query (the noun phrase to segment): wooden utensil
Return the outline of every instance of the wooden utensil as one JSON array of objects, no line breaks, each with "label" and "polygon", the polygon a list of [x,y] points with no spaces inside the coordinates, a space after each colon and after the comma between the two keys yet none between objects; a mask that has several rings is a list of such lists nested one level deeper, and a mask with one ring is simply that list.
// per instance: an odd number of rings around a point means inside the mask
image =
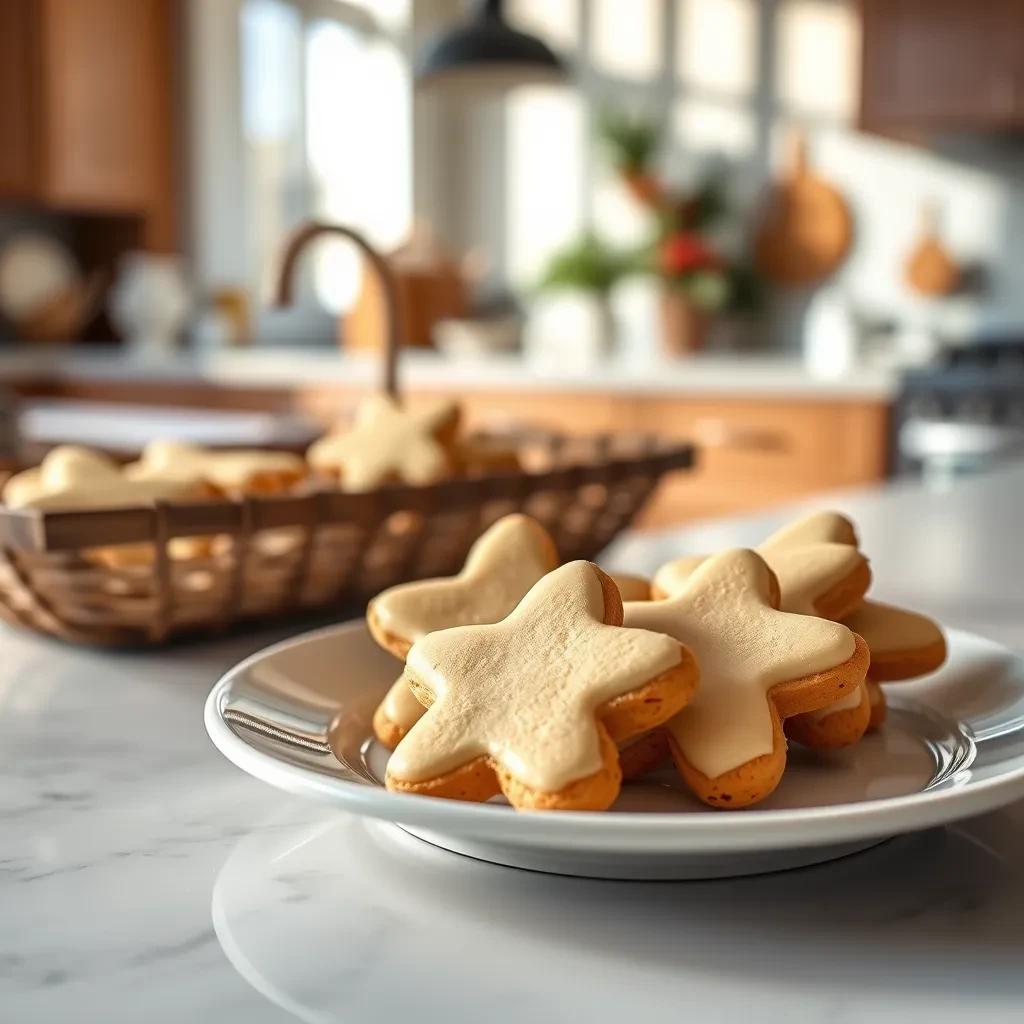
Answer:
[{"label": "wooden utensil", "polygon": [[962,279],[962,270],[942,241],[940,235],[940,209],[937,203],[927,202],[922,205],[920,220],[920,236],[908,256],[904,266],[904,280],[911,289],[922,295],[934,297],[948,296],[957,291]]},{"label": "wooden utensil", "polygon": [[852,214],[845,199],[835,187],[816,175],[809,167],[806,136],[795,130],[790,143],[791,163],[787,174],[773,186],[762,210],[755,236],[755,258],[758,269],[766,278],[780,285],[795,287],[817,284],[836,270],[848,253],[853,233]]}]

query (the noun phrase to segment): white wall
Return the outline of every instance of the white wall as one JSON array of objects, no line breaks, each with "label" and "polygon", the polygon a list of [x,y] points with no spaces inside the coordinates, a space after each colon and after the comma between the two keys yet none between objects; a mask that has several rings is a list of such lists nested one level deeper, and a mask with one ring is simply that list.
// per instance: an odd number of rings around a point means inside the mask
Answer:
[{"label": "white wall", "polygon": [[[685,180],[710,161],[723,160],[743,227],[779,160],[789,123],[802,123],[809,131],[813,164],[844,191],[856,214],[856,238],[849,260],[828,286],[841,290],[857,310],[872,319],[920,320],[958,337],[986,330],[1024,330],[1024,147],[1020,140],[984,139],[913,148],[854,130],[859,86],[859,28],[854,0],[560,0],[512,0],[511,6],[525,28],[542,32],[576,64],[578,89],[557,100],[512,98],[507,164],[510,169],[505,210],[496,207],[489,221],[505,225],[506,264],[521,281],[528,280],[548,253],[589,222],[615,240],[633,242],[644,230],[643,219],[594,154],[591,129],[594,110],[606,102],[624,104],[661,114],[669,127],[664,166],[670,177]],[[921,204],[935,201],[942,209],[943,235],[957,259],[986,266],[987,287],[981,295],[935,302],[917,299],[902,281],[903,263],[918,234]],[[782,345],[798,342],[800,302],[788,302],[786,315],[767,332]],[[551,125],[559,125],[560,145],[551,138]]]}]

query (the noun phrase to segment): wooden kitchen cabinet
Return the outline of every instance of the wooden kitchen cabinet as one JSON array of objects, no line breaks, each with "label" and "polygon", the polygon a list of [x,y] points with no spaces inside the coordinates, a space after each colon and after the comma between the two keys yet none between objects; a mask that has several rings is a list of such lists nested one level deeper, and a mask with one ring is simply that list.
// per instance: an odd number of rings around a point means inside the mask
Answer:
[{"label": "wooden kitchen cabinet", "polygon": [[887,135],[937,131],[973,131],[991,129],[1018,129],[1024,127],[1024,0],[861,0],[862,28],[861,128]]},{"label": "wooden kitchen cabinet", "polygon": [[638,409],[641,426],[668,438],[692,439],[699,449],[694,471],[667,478],[642,517],[647,526],[746,512],[817,492],[878,482],[886,475],[888,463],[888,404],[880,401],[833,401],[749,398],[686,398],[646,400]]},{"label": "wooden kitchen cabinet", "polygon": [[156,249],[175,248],[177,231],[176,186],[174,170],[174,78],[175,0],[4,0],[0,5],[0,197],[32,201],[57,209],[80,213],[134,215],[141,219],[143,244]]}]

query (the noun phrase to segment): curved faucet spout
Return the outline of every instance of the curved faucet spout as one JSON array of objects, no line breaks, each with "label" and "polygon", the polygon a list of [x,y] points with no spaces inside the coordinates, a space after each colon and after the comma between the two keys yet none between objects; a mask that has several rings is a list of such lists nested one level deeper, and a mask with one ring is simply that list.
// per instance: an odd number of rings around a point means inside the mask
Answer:
[{"label": "curved faucet spout", "polygon": [[383,350],[384,377],[383,384],[385,392],[394,398],[398,399],[397,372],[400,321],[398,302],[398,291],[393,273],[386,258],[357,231],[342,224],[309,221],[296,228],[286,241],[277,278],[273,300],[275,307],[289,306],[293,299],[293,287],[295,266],[306,245],[325,234],[339,235],[352,241],[363,253],[380,280],[385,308],[386,335]]}]

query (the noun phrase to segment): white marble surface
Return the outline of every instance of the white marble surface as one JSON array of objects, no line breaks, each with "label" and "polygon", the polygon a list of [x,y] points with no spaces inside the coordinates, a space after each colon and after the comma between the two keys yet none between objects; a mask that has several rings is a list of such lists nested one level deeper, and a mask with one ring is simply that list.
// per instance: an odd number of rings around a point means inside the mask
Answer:
[{"label": "white marble surface", "polygon": [[[888,399],[897,392],[900,373],[893,367],[861,365],[835,378],[812,374],[799,357],[788,355],[721,355],[707,354],[666,362],[613,360],[589,368],[575,359],[569,364],[533,363],[518,355],[497,355],[477,360],[449,359],[434,352],[404,352],[400,372],[403,386],[417,390],[468,388],[498,391],[613,392],[651,394],[706,394],[803,396],[809,398]],[[224,387],[248,387],[335,383],[356,386],[377,385],[381,374],[380,359],[366,354],[344,354],[334,349],[260,348],[199,354],[183,353],[164,359],[140,359],[106,347],[77,346],[66,349],[40,349],[0,354],[0,381],[41,376],[58,381],[116,380],[215,384]]]},{"label": "white marble surface", "polygon": [[[1010,1021],[1024,1013],[1024,804],[951,828],[889,843],[833,865],[764,878],[710,883],[609,883],[541,876],[467,861],[266,788],[219,759],[201,729],[202,700],[221,670],[283,632],[179,646],[162,653],[92,653],[3,630],[0,666],[0,1021],[7,1022],[358,1021],[606,1021],[668,1019],[775,1022]],[[1024,468],[964,484],[943,496],[908,488],[831,499],[857,517],[876,572],[878,594],[926,609],[955,624],[1024,648]],[[612,554],[611,563],[649,570],[668,554],[757,539],[787,515],[778,514],[629,541]]]}]

